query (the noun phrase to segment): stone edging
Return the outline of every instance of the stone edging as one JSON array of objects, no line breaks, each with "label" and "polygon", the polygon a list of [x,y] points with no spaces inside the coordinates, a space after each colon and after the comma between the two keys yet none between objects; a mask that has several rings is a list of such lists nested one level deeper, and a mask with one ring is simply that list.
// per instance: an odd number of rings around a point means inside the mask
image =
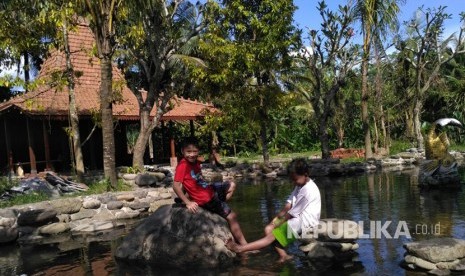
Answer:
[{"label": "stone edging", "polygon": [[111,229],[119,226],[122,220],[137,218],[147,213],[153,212],[161,205],[173,203],[173,188],[137,188],[133,191],[109,193],[80,197],[64,198],[0,209],[0,244],[12,242],[24,243],[37,242],[48,236],[70,231],[77,234]]}]

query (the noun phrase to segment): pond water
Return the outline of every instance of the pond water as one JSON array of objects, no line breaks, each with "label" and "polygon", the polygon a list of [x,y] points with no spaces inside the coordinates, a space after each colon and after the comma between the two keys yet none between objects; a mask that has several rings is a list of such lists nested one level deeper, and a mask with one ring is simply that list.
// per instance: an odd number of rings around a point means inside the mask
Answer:
[{"label": "pond water", "polygon": [[[451,191],[420,191],[417,186],[417,179],[415,172],[382,172],[342,178],[314,178],[322,195],[322,218],[341,218],[363,223],[364,236],[356,241],[359,245],[358,254],[351,262],[329,263],[308,262],[295,244],[288,249],[296,257],[286,264],[277,264],[277,255],[271,247],[241,260],[232,268],[216,271],[189,271],[190,275],[348,275],[422,275],[415,272],[406,270],[401,265],[405,251],[402,245],[407,242],[441,236],[465,239],[465,195],[462,189]],[[185,275],[186,271],[162,270],[158,268],[133,266],[115,262],[113,254],[124,236],[139,222],[132,221],[124,227],[108,232],[84,236],[74,236],[70,233],[46,244],[36,245],[10,245],[0,247],[0,275],[170,275]],[[287,179],[262,182],[240,181],[231,206],[238,214],[244,234],[249,241],[262,237],[264,227],[275,213],[279,211],[293,187]]]}]

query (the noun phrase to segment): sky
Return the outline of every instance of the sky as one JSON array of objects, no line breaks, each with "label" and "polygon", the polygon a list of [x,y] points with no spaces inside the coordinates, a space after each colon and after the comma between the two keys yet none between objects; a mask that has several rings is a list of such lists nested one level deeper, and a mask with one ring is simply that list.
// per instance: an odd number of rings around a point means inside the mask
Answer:
[{"label": "sky", "polygon": [[[448,7],[444,10],[448,13],[452,15],[452,19],[445,21],[445,35],[449,35],[453,32],[458,32],[460,28],[460,19],[459,14],[461,11],[465,12],[465,0],[406,0],[404,4],[400,6],[401,11],[399,15],[400,22],[406,21],[414,17],[415,12],[420,6],[424,5],[424,8],[438,8],[440,5]],[[304,29],[304,34],[307,27],[311,29],[319,29],[322,21],[317,7],[319,1],[315,0],[294,0],[294,3],[298,8],[294,15],[294,22],[302,29]],[[326,0],[325,2],[332,11],[338,11],[338,5],[345,5],[349,0]]]}]

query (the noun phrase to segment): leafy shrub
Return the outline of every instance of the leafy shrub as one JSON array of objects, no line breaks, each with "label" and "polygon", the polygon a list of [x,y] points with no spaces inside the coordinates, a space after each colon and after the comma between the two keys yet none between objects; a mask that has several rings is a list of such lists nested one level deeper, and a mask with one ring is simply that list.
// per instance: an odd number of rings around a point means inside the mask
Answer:
[{"label": "leafy shrub", "polygon": [[143,169],[140,168],[136,166],[137,167],[127,167],[125,173],[131,174],[135,174],[143,172]]},{"label": "leafy shrub", "polygon": [[407,141],[398,140],[396,141],[392,141],[392,143],[390,147],[390,154],[394,154],[406,151],[408,149],[414,147],[411,143]]}]

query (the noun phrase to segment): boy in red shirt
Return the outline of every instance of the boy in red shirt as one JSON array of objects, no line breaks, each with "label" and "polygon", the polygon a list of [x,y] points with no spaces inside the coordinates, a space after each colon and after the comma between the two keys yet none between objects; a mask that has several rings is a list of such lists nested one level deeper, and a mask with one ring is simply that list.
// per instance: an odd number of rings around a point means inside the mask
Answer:
[{"label": "boy in red shirt", "polygon": [[[237,216],[229,207],[225,201],[230,199],[235,189],[235,182],[230,182],[216,183],[211,185],[204,180],[202,176],[200,164],[197,160],[199,153],[198,142],[193,138],[185,140],[182,149],[183,157],[176,168],[173,185],[173,189],[176,194],[184,203],[189,211],[194,213],[198,211],[199,206],[207,210],[217,214],[224,218],[228,221],[232,234],[237,243],[242,244],[247,244],[239,224],[237,220]],[[188,193],[189,199],[184,193],[183,188]]]}]

